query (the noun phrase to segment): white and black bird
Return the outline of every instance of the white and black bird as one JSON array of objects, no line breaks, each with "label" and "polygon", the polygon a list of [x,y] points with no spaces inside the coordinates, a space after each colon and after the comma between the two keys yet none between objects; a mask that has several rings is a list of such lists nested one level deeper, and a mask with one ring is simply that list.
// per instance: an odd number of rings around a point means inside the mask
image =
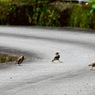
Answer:
[{"label": "white and black bird", "polygon": [[59,60],[57,61],[62,62],[58,59],[60,58],[59,52],[56,52],[54,57],[52,61],[53,62]]}]

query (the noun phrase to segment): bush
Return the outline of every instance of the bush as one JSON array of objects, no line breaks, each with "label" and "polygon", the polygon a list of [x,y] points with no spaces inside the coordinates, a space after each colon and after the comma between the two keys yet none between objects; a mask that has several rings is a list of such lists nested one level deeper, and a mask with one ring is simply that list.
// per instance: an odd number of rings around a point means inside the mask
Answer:
[{"label": "bush", "polygon": [[3,25],[30,25],[45,26],[59,26],[60,24],[58,20],[59,16],[59,15],[56,10],[50,7],[49,8],[47,4],[40,3],[42,4],[32,3],[13,3],[15,2],[6,3],[2,2],[2,4],[0,3],[3,6],[0,6],[0,10],[1,8],[0,12],[1,16],[0,14],[0,24]]},{"label": "bush", "polygon": [[21,6],[16,6],[18,5],[14,4],[10,7],[12,8],[10,9],[8,14],[7,17],[7,21],[9,25],[29,25],[27,13],[26,10],[27,12],[26,7],[25,5]]},{"label": "bush", "polygon": [[0,3],[0,23],[1,25],[4,24],[2,25],[6,24],[7,12],[8,11],[5,3]]},{"label": "bush", "polygon": [[90,29],[88,28],[95,29],[95,22],[94,17],[95,19],[95,15],[94,11],[91,15],[90,13],[91,7],[90,3],[89,5],[85,6],[87,5],[84,6],[78,5],[73,6],[72,12],[70,20],[70,26],[74,27],[85,28]]},{"label": "bush", "polygon": [[[44,1],[38,0],[36,0],[40,2],[33,2],[35,3],[29,2],[32,0],[28,0],[27,4],[26,1],[27,0],[20,0],[20,1],[18,0],[18,3],[14,2],[6,2],[8,3],[2,2],[0,4],[0,24],[3,25],[30,25],[34,26],[32,25],[39,26],[53,26],[57,27],[58,26],[65,27],[63,26],[68,27],[75,27],[91,29],[95,29],[95,19],[94,21],[95,15],[95,10],[91,11],[91,10],[93,3],[89,3],[88,5],[74,4],[73,3],[67,4],[65,2],[65,6],[63,3],[57,3],[55,2],[51,4],[48,3],[48,4]],[[66,7],[66,8],[59,12],[58,10],[60,10],[60,7],[53,7],[57,5],[58,6],[60,5],[63,9],[63,6]],[[23,3],[20,2],[23,1]],[[17,0],[12,0],[15,1]]]}]

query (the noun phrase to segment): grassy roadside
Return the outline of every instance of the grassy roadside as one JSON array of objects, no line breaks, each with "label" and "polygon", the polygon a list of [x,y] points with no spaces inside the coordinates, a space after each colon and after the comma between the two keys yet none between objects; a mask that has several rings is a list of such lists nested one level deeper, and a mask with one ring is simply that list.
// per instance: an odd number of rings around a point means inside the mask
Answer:
[{"label": "grassy roadside", "polygon": [[17,55],[10,54],[0,53],[0,63],[4,63],[16,61],[18,57]]}]

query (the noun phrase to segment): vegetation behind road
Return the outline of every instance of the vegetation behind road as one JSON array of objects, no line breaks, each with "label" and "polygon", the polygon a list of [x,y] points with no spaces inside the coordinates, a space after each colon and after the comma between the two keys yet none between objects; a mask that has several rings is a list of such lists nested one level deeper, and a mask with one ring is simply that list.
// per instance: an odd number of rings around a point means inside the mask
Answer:
[{"label": "vegetation behind road", "polygon": [[[88,4],[89,5],[83,4],[73,3],[69,3],[59,2],[59,0],[27,0],[0,0],[0,24],[3,25],[22,25],[39,26],[44,26],[65,27],[74,27],[90,29],[95,29],[95,12],[94,8],[92,12],[91,13],[93,2]],[[53,2],[50,2],[51,1]]]}]

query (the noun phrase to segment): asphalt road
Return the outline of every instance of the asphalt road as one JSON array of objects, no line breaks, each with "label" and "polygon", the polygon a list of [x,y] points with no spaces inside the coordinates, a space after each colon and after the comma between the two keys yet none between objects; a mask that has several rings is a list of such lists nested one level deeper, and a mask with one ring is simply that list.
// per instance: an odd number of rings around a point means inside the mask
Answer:
[{"label": "asphalt road", "polygon": [[[91,62],[95,60],[95,34],[93,33],[87,32],[83,30],[79,31],[77,30],[71,31],[69,28],[68,30],[64,29],[60,30],[56,29],[34,28],[28,27],[6,27],[2,26],[1,28],[0,26],[0,51],[3,52],[17,54],[21,55],[22,54],[24,55],[26,59],[22,64],[21,66],[15,65],[14,62],[2,64],[0,66],[0,95],[94,95],[95,93],[95,70],[92,71],[88,66]],[[61,58],[59,59],[63,62],[62,63],[56,62],[52,63],[51,61],[53,58],[56,51],[60,52]]]}]

